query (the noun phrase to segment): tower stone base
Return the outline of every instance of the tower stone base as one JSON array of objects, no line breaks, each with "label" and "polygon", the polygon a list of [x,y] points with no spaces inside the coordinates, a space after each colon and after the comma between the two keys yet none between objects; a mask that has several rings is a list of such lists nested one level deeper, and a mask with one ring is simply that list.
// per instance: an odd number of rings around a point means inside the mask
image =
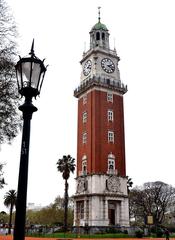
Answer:
[{"label": "tower stone base", "polygon": [[103,174],[96,174],[92,175],[82,176],[76,179],[77,189],[76,193],[74,196],[74,226],[95,226],[122,226],[129,227],[129,210],[128,203],[127,182],[127,178],[119,177],[117,175]]}]

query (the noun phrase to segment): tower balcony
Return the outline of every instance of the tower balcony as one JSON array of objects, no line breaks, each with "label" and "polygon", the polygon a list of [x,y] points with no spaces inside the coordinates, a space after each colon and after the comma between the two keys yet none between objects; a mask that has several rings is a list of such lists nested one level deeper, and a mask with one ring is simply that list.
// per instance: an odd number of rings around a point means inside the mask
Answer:
[{"label": "tower balcony", "polygon": [[107,172],[107,174],[112,175],[118,175],[118,170],[116,169],[109,169]]},{"label": "tower balcony", "polygon": [[[111,169],[107,170],[104,174],[113,175],[118,175],[118,170],[116,169]],[[86,176],[90,174],[86,172],[88,171],[78,171],[78,176]],[[99,174],[98,172],[97,175]],[[102,174],[104,173],[99,173]]]},{"label": "tower balcony", "polygon": [[87,176],[87,171],[79,171],[78,174],[78,176]]},{"label": "tower balcony", "polygon": [[95,87],[99,87],[111,90],[119,93],[123,95],[124,94],[127,92],[127,85],[125,85],[120,81],[115,80],[108,78],[98,76],[92,76],[94,77],[89,77],[87,78],[83,81],[80,84],[74,91],[74,96],[78,98],[81,95],[86,91],[91,88],[97,86]]}]

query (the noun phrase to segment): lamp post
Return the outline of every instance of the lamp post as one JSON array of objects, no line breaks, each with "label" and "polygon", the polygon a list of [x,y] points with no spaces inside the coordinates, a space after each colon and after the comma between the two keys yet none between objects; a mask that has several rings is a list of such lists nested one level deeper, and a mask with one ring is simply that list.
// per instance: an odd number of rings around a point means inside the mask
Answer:
[{"label": "lamp post", "polygon": [[21,95],[25,97],[25,103],[18,108],[23,114],[23,127],[21,148],[20,165],[19,170],[18,187],[17,194],[16,211],[14,233],[14,240],[24,240],[25,236],[25,229],[26,207],[27,193],[28,171],[29,145],[30,139],[30,124],[32,117],[33,112],[37,111],[37,109],[32,103],[32,98],[40,94],[40,92],[47,67],[44,66],[44,60],[42,61],[34,55],[34,41],[33,39],[31,50],[28,57],[20,58],[15,67],[16,69],[17,80],[18,86],[18,90]]}]

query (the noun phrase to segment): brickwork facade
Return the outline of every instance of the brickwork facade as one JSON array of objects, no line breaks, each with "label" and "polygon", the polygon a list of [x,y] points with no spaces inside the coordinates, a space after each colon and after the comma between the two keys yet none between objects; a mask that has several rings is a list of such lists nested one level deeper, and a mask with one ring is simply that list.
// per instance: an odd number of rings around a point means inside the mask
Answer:
[{"label": "brickwork facade", "polygon": [[[108,156],[111,152],[115,157],[115,165],[119,175],[122,176],[126,176],[125,161],[125,152],[124,129],[124,124],[123,101],[123,96],[119,94],[112,92],[107,89],[99,90],[94,88],[87,93],[85,93],[87,99],[86,103],[83,103],[83,99],[84,95],[78,100],[78,136],[77,143],[78,141],[77,150],[77,175],[79,176],[82,171],[82,160],[85,155],[87,159],[87,174],[98,173],[106,173],[108,170]],[[114,142],[108,142],[108,131],[114,132]],[[107,101],[107,93],[113,93],[113,102]],[[108,120],[108,112],[110,109],[113,113],[113,120]],[[84,144],[82,138],[84,132],[87,134],[87,140]],[[83,119],[83,114],[85,111],[87,114],[87,120],[84,124]]]}]

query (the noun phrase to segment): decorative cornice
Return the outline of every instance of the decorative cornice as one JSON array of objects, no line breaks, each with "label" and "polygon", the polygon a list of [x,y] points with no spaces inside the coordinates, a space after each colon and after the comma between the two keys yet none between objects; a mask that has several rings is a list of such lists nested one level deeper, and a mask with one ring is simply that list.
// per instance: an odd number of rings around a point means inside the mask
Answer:
[{"label": "decorative cornice", "polygon": [[117,59],[117,61],[120,61],[120,57],[117,55],[116,50],[106,49],[102,48],[98,46],[97,47],[90,49],[85,53],[83,54],[83,58],[80,62],[81,64],[92,55],[92,57],[94,53],[94,55],[99,54],[104,54],[106,55]]},{"label": "decorative cornice", "polygon": [[113,80],[109,78],[103,78],[99,76],[99,77],[94,76],[87,79],[86,79],[81,83],[80,83],[79,87],[74,90],[74,96],[78,98],[78,97],[91,88],[95,87],[96,86],[107,89],[117,92],[123,95],[124,94],[127,92],[127,85],[125,85],[119,81]]},{"label": "decorative cornice", "polygon": [[128,196],[123,194],[111,193],[106,192],[104,193],[89,193],[77,194],[76,196],[76,194],[72,196],[74,199],[78,198],[91,197],[95,196],[104,197],[113,197],[117,198],[115,197],[122,198],[128,198]]},{"label": "decorative cornice", "polygon": [[128,179],[127,178],[126,176],[122,176],[118,174],[111,174],[107,172],[106,173],[98,172],[96,173],[87,173],[86,175],[82,175],[75,177],[75,181],[76,180],[80,178],[84,178],[91,177],[96,175],[99,176],[103,175],[104,176],[110,176],[114,175],[120,178]]}]

